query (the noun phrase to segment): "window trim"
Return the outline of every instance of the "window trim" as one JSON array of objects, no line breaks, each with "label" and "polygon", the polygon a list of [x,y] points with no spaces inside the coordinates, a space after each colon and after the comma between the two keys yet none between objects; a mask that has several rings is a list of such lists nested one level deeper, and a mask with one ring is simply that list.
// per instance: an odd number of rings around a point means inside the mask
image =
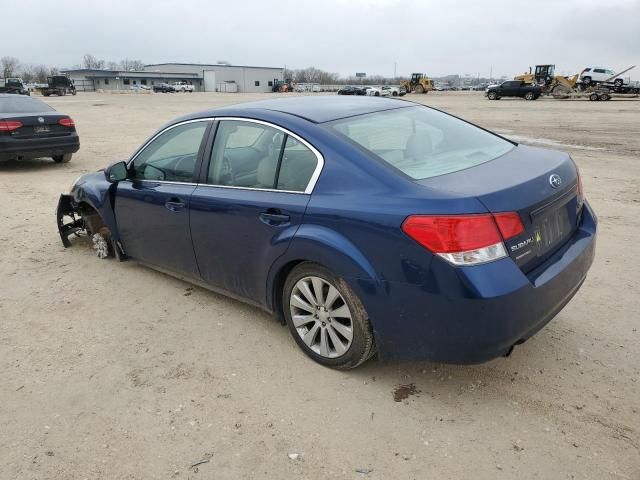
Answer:
[{"label": "window trim", "polygon": [[[307,141],[298,135],[283,127],[266,121],[242,117],[216,117],[215,120],[219,122],[226,121],[244,121],[250,123],[255,123],[276,129],[281,131],[286,135],[293,137],[306,147],[316,156],[317,162],[316,167],[304,191],[297,191],[269,188],[247,187],[239,186],[217,185],[206,183],[200,183],[197,185],[215,188],[222,188],[274,192],[296,194],[310,195],[313,191],[324,166],[324,158],[320,152],[312,145]],[[209,159],[203,159],[203,162],[207,162],[207,171],[211,164],[210,151],[208,151]],[[215,141],[214,137],[211,150]]]},{"label": "window trim", "polygon": [[[172,129],[190,123],[203,122],[207,123],[200,146],[198,150],[198,157],[196,161],[196,167],[194,171],[193,177],[196,177],[200,168],[200,155],[204,145],[205,150],[210,127],[214,120],[211,116],[207,118],[194,119],[181,122],[171,125],[158,132],[154,135],[141,146],[126,163],[128,172],[131,168],[131,166],[137,157],[153,142],[162,135]],[[198,185],[197,183],[191,182],[170,181],[164,180],[136,179],[128,178],[124,181],[134,182],[132,181],[183,185]]]},{"label": "window trim", "polygon": [[[193,119],[180,122],[169,126],[156,133],[139,148],[127,162],[127,170],[135,160],[146,148],[150,144],[161,135],[174,128],[185,124],[199,122],[209,122],[212,126],[214,122],[218,122],[226,120],[237,121],[244,121],[263,125],[277,129],[294,138],[299,141],[308,148],[316,156],[317,164],[315,169],[304,191],[294,191],[277,189],[235,186],[217,185],[199,182],[181,182],[161,180],[135,179],[136,181],[168,184],[189,185],[216,188],[236,189],[243,190],[274,192],[307,195],[311,195],[322,171],[324,167],[324,156],[312,144],[298,135],[283,127],[266,121],[242,117],[205,117],[203,118]],[[217,130],[214,125],[215,131],[210,133],[214,135],[210,145],[204,136],[205,148],[204,155],[209,157],[201,159],[203,164],[206,162],[207,172],[211,162],[211,153]],[[200,180],[202,179],[195,171],[193,176],[198,176]],[[209,135],[205,130],[205,136]],[[127,181],[133,181],[133,179],[127,179]]]}]

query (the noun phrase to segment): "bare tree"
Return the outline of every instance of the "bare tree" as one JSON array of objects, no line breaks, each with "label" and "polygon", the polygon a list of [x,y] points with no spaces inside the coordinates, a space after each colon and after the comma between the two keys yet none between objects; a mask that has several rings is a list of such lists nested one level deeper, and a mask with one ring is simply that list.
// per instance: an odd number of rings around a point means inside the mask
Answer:
[{"label": "bare tree", "polygon": [[20,70],[20,75],[19,75],[26,83],[30,83],[33,82],[35,77],[33,65],[27,64],[22,64]]},{"label": "bare tree", "polygon": [[17,58],[9,56],[5,56],[0,59],[0,67],[2,71],[2,76],[5,78],[10,77],[17,73],[17,69],[19,65],[19,61]]},{"label": "bare tree", "polygon": [[89,69],[103,69],[105,65],[104,60],[100,60],[91,54],[88,53],[83,56],[83,62],[84,68]]},{"label": "bare tree", "polygon": [[48,68],[46,66],[42,65],[38,65],[34,67],[34,81],[37,83],[47,83]]},{"label": "bare tree", "polygon": [[122,60],[121,59],[120,66],[123,71],[138,71],[143,70],[144,66],[144,63],[140,60],[136,60],[126,59],[126,58]]},{"label": "bare tree", "polygon": [[107,69],[115,71],[120,70],[120,66],[117,62],[113,61],[109,61],[108,63],[107,61]]}]

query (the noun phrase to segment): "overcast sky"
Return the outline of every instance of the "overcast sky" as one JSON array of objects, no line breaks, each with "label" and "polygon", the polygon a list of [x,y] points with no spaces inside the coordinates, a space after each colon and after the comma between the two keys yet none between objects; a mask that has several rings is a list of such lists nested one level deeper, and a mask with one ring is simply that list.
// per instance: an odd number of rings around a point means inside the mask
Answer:
[{"label": "overcast sky", "polygon": [[[297,68],[312,66],[346,75],[362,72],[392,76],[396,62],[398,76],[421,71],[434,76],[452,73],[488,76],[492,68],[494,77],[519,73],[536,64],[553,63],[559,73],[576,73],[586,66],[603,66],[617,70],[640,63],[640,0],[500,0],[421,0],[304,0],[286,1],[262,0],[218,1],[190,0],[68,1],[4,0],[0,7],[0,56],[12,55],[24,62],[63,67],[79,65],[84,54],[90,53],[103,60],[140,59],[146,63],[179,62],[214,63],[223,59],[235,64]],[[632,76],[640,78],[639,67]]]}]

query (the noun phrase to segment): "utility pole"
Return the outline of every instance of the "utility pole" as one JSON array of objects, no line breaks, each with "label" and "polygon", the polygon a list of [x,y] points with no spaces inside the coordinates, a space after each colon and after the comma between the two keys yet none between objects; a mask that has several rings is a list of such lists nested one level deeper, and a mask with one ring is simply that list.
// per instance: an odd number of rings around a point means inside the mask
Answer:
[{"label": "utility pole", "polygon": [[492,80],[493,78],[492,74],[493,66],[491,66],[490,69],[490,78],[488,79]]},{"label": "utility pole", "polygon": [[394,62],[394,79],[397,78],[397,62]]}]

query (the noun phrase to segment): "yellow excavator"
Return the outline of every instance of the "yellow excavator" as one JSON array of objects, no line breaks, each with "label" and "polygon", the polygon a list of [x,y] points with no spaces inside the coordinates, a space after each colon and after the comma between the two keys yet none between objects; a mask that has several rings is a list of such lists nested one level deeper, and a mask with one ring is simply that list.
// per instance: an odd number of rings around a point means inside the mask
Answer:
[{"label": "yellow excavator", "polygon": [[559,76],[555,75],[555,65],[536,65],[534,73],[530,68],[528,73],[515,76],[513,80],[519,80],[529,84],[537,85],[541,87],[543,93],[555,96],[571,94],[574,91],[580,74],[569,77]]},{"label": "yellow excavator", "polygon": [[400,83],[401,87],[405,88],[407,93],[427,93],[433,90],[433,81],[423,73],[412,73],[410,80],[402,80]]}]

